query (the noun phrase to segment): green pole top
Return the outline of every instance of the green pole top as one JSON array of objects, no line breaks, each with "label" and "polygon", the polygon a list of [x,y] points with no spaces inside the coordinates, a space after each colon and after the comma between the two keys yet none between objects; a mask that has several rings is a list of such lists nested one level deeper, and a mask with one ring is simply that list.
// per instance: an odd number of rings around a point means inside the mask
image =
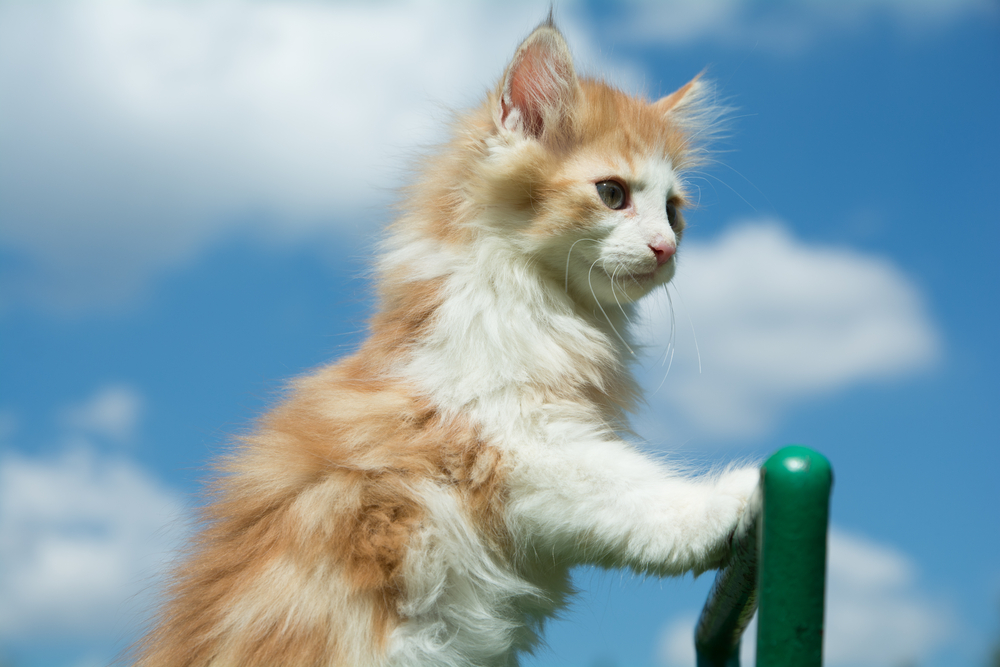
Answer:
[{"label": "green pole top", "polygon": [[829,485],[832,479],[832,470],[829,460],[821,454],[807,447],[799,445],[789,445],[779,450],[768,459],[763,466],[765,477],[783,486],[787,484],[796,487],[809,486],[817,484],[824,486]]}]

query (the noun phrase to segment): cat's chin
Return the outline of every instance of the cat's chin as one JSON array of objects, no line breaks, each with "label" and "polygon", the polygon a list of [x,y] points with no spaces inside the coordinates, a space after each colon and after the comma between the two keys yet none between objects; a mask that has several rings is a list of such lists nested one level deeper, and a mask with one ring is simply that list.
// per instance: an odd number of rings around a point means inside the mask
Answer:
[{"label": "cat's chin", "polygon": [[599,290],[594,292],[593,296],[603,304],[613,306],[636,302],[659,286],[666,284],[670,276],[661,271],[655,270],[647,273],[636,273],[625,276],[617,275],[613,277],[607,275],[607,284]]},{"label": "cat's chin", "polygon": [[639,299],[654,288],[667,283],[673,276],[673,267],[664,265],[647,272],[631,272],[626,275],[617,274],[609,277],[615,291],[624,291],[633,301]]},{"label": "cat's chin", "polygon": [[655,281],[661,280],[661,275],[659,270],[655,270],[645,273],[635,273],[622,280],[629,280],[642,285],[647,285],[651,284]]}]

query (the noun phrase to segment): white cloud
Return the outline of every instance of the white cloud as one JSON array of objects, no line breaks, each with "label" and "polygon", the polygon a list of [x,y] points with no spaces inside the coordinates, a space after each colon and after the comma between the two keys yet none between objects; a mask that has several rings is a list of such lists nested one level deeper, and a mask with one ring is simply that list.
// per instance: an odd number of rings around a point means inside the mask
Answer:
[{"label": "white cloud", "polygon": [[143,616],[143,603],[184,530],[184,508],[177,496],[129,460],[98,454],[92,447],[78,447],[50,460],[7,452],[0,459],[0,598],[0,638],[23,640],[33,636],[111,637]]},{"label": "white cloud", "polygon": [[[128,300],[161,270],[183,264],[237,225],[255,219],[272,238],[298,238],[303,232],[337,231],[368,235],[383,222],[385,204],[401,181],[415,150],[441,139],[452,109],[474,105],[497,78],[519,40],[545,15],[547,2],[523,6],[405,1],[359,5],[297,1],[164,3],[138,1],[7,3],[0,5],[0,173],[0,246],[20,258],[5,294],[69,310]],[[561,23],[580,52],[597,53],[570,15]]]},{"label": "white cloud", "polygon": [[62,411],[62,421],[71,429],[120,441],[128,441],[134,438],[144,403],[142,396],[132,387],[122,384],[105,386],[95,392],[92,396],[82,403],[68,407]]},{"label": "white cloud", "polygon": [[697,621],[697,614],[689,613],[680,616],[674,617],[663,630],[661,634],[659,649],[659,657],[661,664],[671,667],[676,666],[688,667],[696,663],[696,654],[694,646],[694,634]]},{"label": "white cloud", "polygon": [[660,441],[665,428],[675,435],[697,434],[712,437],[749,437],[763,434],[793,404],[859,383],[892,378],[926,367],[939,355],[938,337],[915,285],[886,259],[845,248],[808,245],[796,239],[777,222],[735,224],[713,243],[689,243],[682,251],[677,277],[672,287],[674,323],[666,293],[652,297],[645,304],[641,337],[661,351],[675,325],[674,354],[667,374],[666,364],[646,364],[646,383],[657,390],[647,395],[660,421],[645,431],[662,434],[650,440]]},{"label": "white cloud", "polygon": [[186,513],[181,497],[128,458],[99,449],[94,442],[133,438],[141,415],[142,400],[138,391],[125,384],[101,388],[82,402],[57,410],[65,446],[57,456],[18,454],[6,433],[0,458],[0,641],[24,643],[39,638],[75,638],[93,650],[108,647],[134,629],[145,616],[165,565],[187,532]]},{"label": "white cloud", "polygon": [[[945,606],[928,598],[920,592],[915,566],[909,558],[894,548],[833,528],[829,535],[827,596],[824,636],[824,664],[830,667],[887,667],[922,662],[953,633],[954,624],[952,616]],[[669,667],[694,665],[693,639],[696,614],[685,614],[671,620],[661,634],[660,663]],[[745,633],[741,648],[741,665],[754,665],[756,619]]]},{"label": "white cloud", "polygon": [[834,530],[830,533],[828,586],[829,598],[826,615],[827,637],[824,655],[828,664],[858,666],[915,664],[921,662],[953,632],[954,621],[947,606],[927,599],[917,588],[916,568],[907,556],[892,548],[846,532]]}]

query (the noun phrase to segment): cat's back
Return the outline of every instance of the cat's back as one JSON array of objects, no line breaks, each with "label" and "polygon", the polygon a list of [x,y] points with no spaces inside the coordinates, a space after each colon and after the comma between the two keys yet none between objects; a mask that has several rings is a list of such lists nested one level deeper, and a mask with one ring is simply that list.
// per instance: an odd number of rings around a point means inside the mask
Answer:
[{"label": "cat's back", "polygon": [[465,549],[481,560],[504,559],[507,546],[502,520],[505,463],[500,451],[484,442],[470,425],[441,415],[404,382],[370,375],[362,353],[297,380],[285,401],[265,416],[225,460],[204,517],[206,525],[193,546],[193,557],[178,570],[158,631],[148,639],[139,665],[177,665],[188,664],[260,666],[283,664],[365,665],[385,664],[393,633],[400,631],[403,610],[441,596],[449,574],[446,569],[429,570],[419,558],[443,547],[455,531],[466,535]]}]

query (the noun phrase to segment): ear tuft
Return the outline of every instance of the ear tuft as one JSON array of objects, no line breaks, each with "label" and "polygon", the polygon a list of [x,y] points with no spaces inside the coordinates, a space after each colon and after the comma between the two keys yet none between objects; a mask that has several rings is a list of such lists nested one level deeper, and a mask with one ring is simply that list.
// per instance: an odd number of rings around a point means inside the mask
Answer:
[{"label": "ear tuft", "polygon": [[718,102],[713,82],[704,78],[702,72],[679,89],[655,102],[652,106],[665,118],[691,132],[699,135],[704,139],[710,134],[714,135],[721,129],[720,122],[732,109]]},{"label": "ear tuft", "polygon": [[652,105],[663,114],[674,112],[679,112],[687,108],[689,109],[699,104],[705,96],[707,85],[700,73],[678,90],[665,96]]},{"label": "ear tuft", "polygon": [[499,95],[498,126],[537,139],[563,128],[568,121],[578,93],[579,86],[568,47],[563,37],[552,23],[551,14],[547,21],[534,30],[518,49],[505,73]]},{"label": "ear tuft", "polygon": [[653,103],[652,107],[659,112],[663,119],[681,130],[687,135],[688,143],[687,158],[690,164],[695,164],[707,154],[706,144],[718,136],[724,129],[724,120],[731,109],[717,102],[713,82],[705,79],[699,74],[679,89]]}]

